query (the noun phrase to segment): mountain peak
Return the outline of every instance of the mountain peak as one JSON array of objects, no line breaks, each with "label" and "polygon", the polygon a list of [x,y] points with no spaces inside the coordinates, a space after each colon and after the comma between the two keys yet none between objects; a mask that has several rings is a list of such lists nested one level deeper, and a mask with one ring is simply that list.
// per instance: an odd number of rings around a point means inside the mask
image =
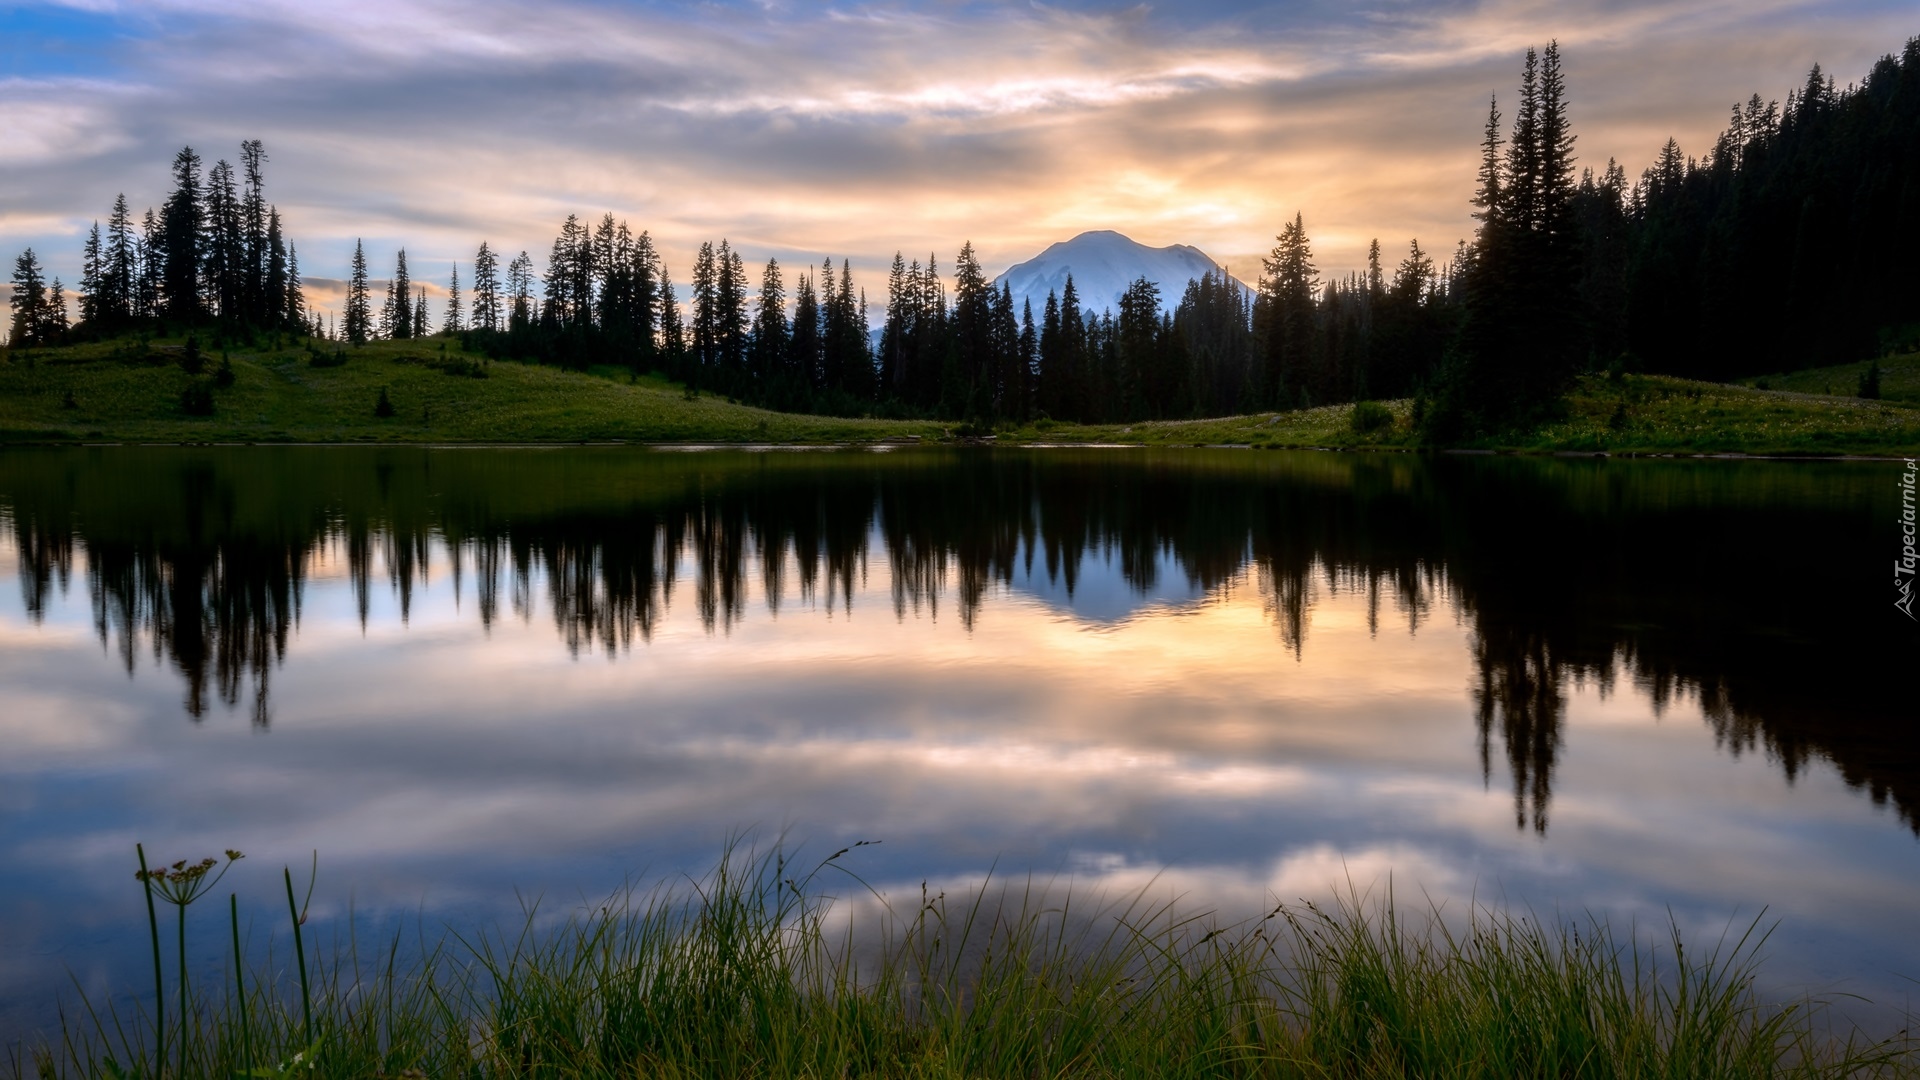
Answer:
[{"label": "mountain peak", "polygon": [[993,282],[996,286],[1004,284],[1012,291],[1016,312],[1025,301],[1031,303],[1037,319],[1049,293],[1059,294],[1071,274],[1083,309],[1095,313],[1118,306],[1119,298],[1134,281],[1143,277],[1159,286],[1161,311],[1168,314],[1177,306],[1188,282],[1210,272],[1226,272],[1199,248],[1178,244],[1160,248],[1148,247],[1115,230],[1091,230],[1053,244],[1033,258],[1010,267]]}]

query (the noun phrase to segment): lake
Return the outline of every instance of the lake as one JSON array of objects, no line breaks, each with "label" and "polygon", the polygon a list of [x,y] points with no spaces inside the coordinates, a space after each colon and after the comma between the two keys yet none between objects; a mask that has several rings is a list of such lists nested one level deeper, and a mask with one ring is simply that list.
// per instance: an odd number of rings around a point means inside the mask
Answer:
[{"label": "lake", "polygon": [[[133,994],[148,976],[134,842],[167,860],[245,850],[229,879],[264,940],[283,904],[280,867],[319,864],[316,920],[465,926],[517,919],[524,896],[563,910],[640,879],[706,870],[731,836],[823,856],[861,839],[848,864],[890,899],[1032,874],[1090,891],[1150,890],[1228,916],[1349,887],[1460,912],[1473,902],[1663,932],[1670,918],[1702,946],[1763,919],[1768,993],[1837,996],[1846,1015],[1880,1028],[1920,1000],[1920,627],[1894,608],[1888,562],[1899,554],[1899,463],[1580,459],[1136,449],[657,450],[638,448],[112,448],[0,451],[0,626],[0,1042],[46,1025],[60,993]],[[219,915],[207,912],[202,944],[216,966]]]}]

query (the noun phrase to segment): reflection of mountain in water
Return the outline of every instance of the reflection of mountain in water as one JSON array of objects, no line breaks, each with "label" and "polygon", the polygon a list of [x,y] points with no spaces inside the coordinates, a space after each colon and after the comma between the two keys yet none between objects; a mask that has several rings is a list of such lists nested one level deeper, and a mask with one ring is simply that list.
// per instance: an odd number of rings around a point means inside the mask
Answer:
[{"label": "reflection of mountain in water", "polygon": [[1084,623],[1107,626],[1120,624],[1147,610],[1190,608],[1206,597],[1208,591],[1187,575],[1175,551],[1163,551],[1155,554],[1152,574],[1142,581],[1129,576],[1126,567],[1114,551],[1096,548],[1083,553],[1072,588],[1064,578],[1028,561],[1016,565],[1009,582],[1010,589],[1033,598],[1058,613]]},{"label": "reflection of mountain in water", "polygon": [[321,552],[343,559],[365,619],[378,565],[404,616],[437,548],[478,598],[478,618],[530,617],[537,578],[568,649],[619,651],[649,640],[669,604],[689,600],[710,632],[725,632],[745,614],[753,580],[772,610],[793,598],[845,608],[874,561],[885,561],[896,616],[938,615],[944,604],[969,628],[992,590],[1021,591],[1087,622],[1110,623],[1151,605],[1191,603],[1243,575],[1259,583],[1281,648],[1298,655],[1308,644],[1315,598],[1334,591],[1365,594],[1373,621],[1418,625],[1443,601],[1473,628],[1474,700],[1487,773],[1504,757],[1519,826],[1545,830],[1570,684],[1628,677],[1659,707],[1694,696],[1730,753],[1765,752],[1792,777],[1818,756],[1920,831],[1920,743],[1899,678],[1916,638],[1882,611],[1876,524],[1893,520],[1881,475],[1869,464],[1622,463],[1234,453],[1128,454],[657,455],[633,451],[256,450],[12,453],[0,459],[0,508],[9,508],[28,613],[37,619],[83,560],[97,631],[130,668],[143,644],[184,676],[188,714],[202,716],[210,692],[233,706],[247,693],[256,723],[269,723],[269,672],[285,658],[308,572]]}]

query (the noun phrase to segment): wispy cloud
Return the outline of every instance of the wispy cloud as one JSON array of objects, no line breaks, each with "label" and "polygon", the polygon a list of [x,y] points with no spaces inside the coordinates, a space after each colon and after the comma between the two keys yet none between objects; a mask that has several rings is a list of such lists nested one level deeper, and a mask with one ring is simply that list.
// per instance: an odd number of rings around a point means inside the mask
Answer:
[{"label": "wispy cloud", "polygon": [[[1902,43],[1911,12],[1873,0],[1815,4],[1795,0],[1376,2],[1365,6],[1216,4],[1092,9],[1017,3],[823,5],[390,0],[316,5],[292,0],[84,0],[36,30],[91,58],[85,75],[25,55],[0,87],[0,245],[45,247],[54,268],[71,276],[76,236],[122,189],[141,208],[164,195],[167,158],[184,143],[216,158],[251,136],[268,142],[271,188],[313,274],[340,275],[357,236],[379,253],[404,245],[428,278],[484,240],[541,254],[565,213],[610,210],[653,232],[678,271],[701,240],[727,235],[752,258],[850,257],[871,273],[898,251],[950,253],[969,238],[996,270],[1082,228],[1117,228],[1150,243],[1192,242],[1228,264],[1251,266],[1281,222],[1302,211],[1328,272],[1358,266],[1372,237],[1397,251],[1412,237],[1441,252],[1470,231],[1467,200],[1487,93],[1511,88],[1521,50],[1557,37],[1566,53],[1582,161],[1642,166],[1669,133],[1702,150],[1733,101],[1755,91],[1781,97],[1815,59],[1846,77]],[[24,19],[60,9],[30,4],[0,18]]]}]

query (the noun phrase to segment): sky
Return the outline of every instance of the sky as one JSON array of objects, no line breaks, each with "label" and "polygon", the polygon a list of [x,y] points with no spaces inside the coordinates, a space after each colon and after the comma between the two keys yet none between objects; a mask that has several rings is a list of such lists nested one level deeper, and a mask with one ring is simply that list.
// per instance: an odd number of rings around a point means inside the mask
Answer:
[{"label": "sky", "polygon": [[1392,265],[1413,238],[1442,256],[1471,233],[1469,198],[1490,93],[1510,103],[1525,49],[1559,41],[1582,166],[1617,158],[1636,176],[1670,135],[1692,154],[1707,151],[1736,100],[1785,97],[1816,61],[1846,84],[1920,28],[1910,2],[1883,0],[1493,0],[1136,4],[957,2],[838,4],[567,0],[78,0],[0,6],[0,270],[28,245],[71,284],[86,230],[124,192],[137,213],[165,198],[171,155],[190,144],[210,163],[258,137],[268,148],[267,195],[281,210],[320,309],[330,308],[357,238],[379,274],[404,246],[414,279],[438,284],[483,241],[542,261],[566,214],[612,214],[652,233],[682,291],[698,244],[727,237],[750,264],[852,260],[857,281],[878,297],[895,251],[950,266],[969,240],[992,275],[1086,229],[1115,229],[1149,245],[1194,244],[1250,282],[1284,222],[1301,213],[1323,274],[1356,270],[1376,237]]}]

